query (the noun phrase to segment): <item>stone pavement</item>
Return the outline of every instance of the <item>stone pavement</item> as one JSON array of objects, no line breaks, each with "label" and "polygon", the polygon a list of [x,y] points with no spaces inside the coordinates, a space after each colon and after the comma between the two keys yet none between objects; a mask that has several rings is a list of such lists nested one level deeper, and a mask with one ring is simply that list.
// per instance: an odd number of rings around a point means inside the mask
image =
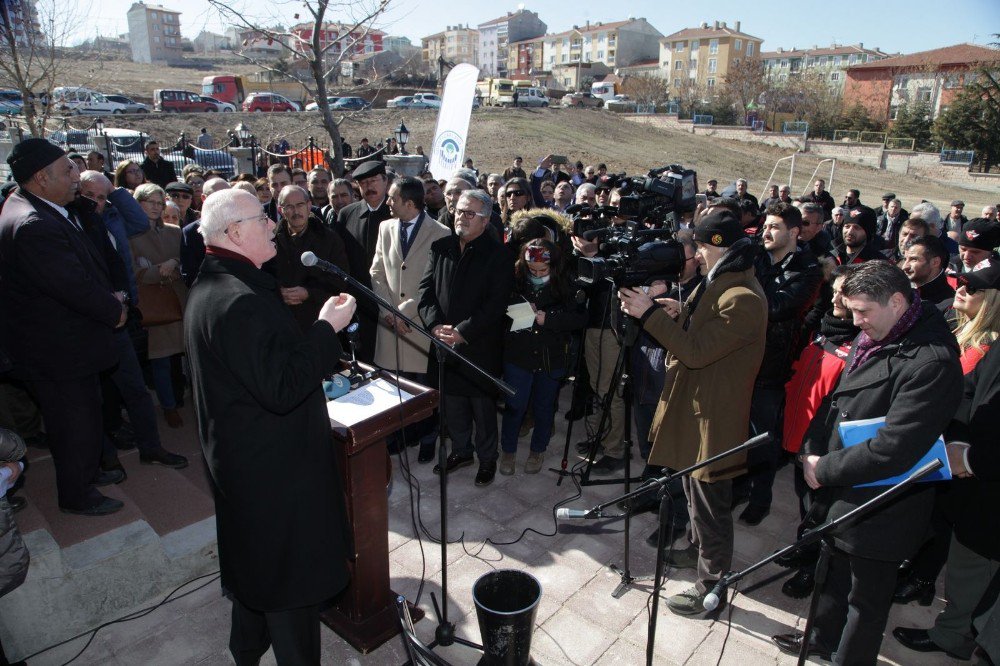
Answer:
[{"label": "stone pavement", "polygon": [[[522,474],[527,442],[523,440],[516,476],[499,476],[484,490],[473,486],[474,465],[449,476],[448,500],[448,609],[461,637],[478,642],[479,631],[470,591],[477,577],[497,567],[530,571],[542,583],[543,593],[537,615],[531,655],[538,664],[644,664],[651,581],[638,581],[618,600],[610,596],[620,579],[606,565],[622,562],[623,520],[561,521],[557,533],[552,506],[578,492],[569,478],[557,487],[557,476],[548,470],[536,475]],[[733,604],[717,618],[684,618],[671,614],[661,601],[655,646],[656,664],[793,664],[796,660],[779,652],[769,641],[769,635],[801,627],[808,600],[791,600],[780,593],[780,585],[790,573],[771,564],[744,581]],[[227,649],[230,603],[221,596],[217,579],[210,584],[139,619],[103,628],[74,664],[129,665],[233,664]],[[429,642],[436,626],[429,594],[441,595],[440,547],[426,536],[437,534],[440,526],[438,477],[432,474],[430,465],[415,464],[415,449],[408,451],[418,489],[412,493],[424,528],[419,542],[411,520],[411,497],[396,459],[390,503],[390,553],[393,590],[415,600],[429,615],[416,625],[418,636]],[[735,567],[748,565],[792,539],[797,521],[790,467],[778,473],[773,511],[756,529],[737,523]],[[395,638],[370,654],[360,655],[326,627],[322,628],[323,664],[401,664],[406,661],[401,639]],[[656,523],[653,514],[643,514],[632,521],[632,575],[646,576],[652,573],[655,552],[642,541]],[[881,664],[952,664],[948,658],[911,653],[889,636],[884,640]],[[895,606],[888,626],[930,626],[943,603],[939,597],[931,608]],[[588,486],[569,506],[586,509],[621,492],[617,486]],[[81,649],[84,638],[30,660],[32,666],[64,663]],[[545,467],[559,467],[565,435],[565,422],[559,416]],[[438,652],[454,664],[474,664],[479,657],[470,649],[453,645]],[[667,595],[686,589],[693,579],[690,571],[670,571],[664,590]],[[525,528],[537,530],[517,539]],[[262,663],[275,663],[270,652]]]}]

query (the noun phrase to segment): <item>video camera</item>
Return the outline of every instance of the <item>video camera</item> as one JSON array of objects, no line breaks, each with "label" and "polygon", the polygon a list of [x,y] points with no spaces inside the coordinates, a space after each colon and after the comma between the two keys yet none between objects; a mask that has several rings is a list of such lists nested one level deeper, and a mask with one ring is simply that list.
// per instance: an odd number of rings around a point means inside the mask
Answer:
[{"label": "video camera", "polygon": [[646,285],[658,279],[676,281],[683,271],[686,259],[683,245],[672,238],[673,232],[669,229],[640,229],[633,224],[614,226],[590,233],[596,238],[601,238],[600,252],[605,255],[591,258],[580,257],[578,263],[578,280],[587,285],[609,279],[618,287],[632,287]]},{"label": "video camera", "polygon": [[668,214],[673,213],[675,217],[679,214],[694,211],[696,207],[697,175],[696,171],[674,164],[650,170],[646,177],[623,178],[619,180],[619,189],[621,196],[618,207],[620,216],[641,221],[654,220],[665,221]]}]

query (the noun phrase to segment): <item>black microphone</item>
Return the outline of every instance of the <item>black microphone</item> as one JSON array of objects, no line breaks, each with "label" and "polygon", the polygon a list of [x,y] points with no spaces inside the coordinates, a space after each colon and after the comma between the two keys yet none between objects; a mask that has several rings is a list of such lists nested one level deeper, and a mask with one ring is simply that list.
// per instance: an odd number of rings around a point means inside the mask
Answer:
[{"label": "black microphone", "polygon": [[728,584],[724,575],[706,596],[703,601],[703,606],[704,610],[709,611],[715,610],[719,605],[721,600],[721,596]]},{"label": "black microphone", "polygon": [[300,258],[302,264],[307,267],[316,267],[327,272],[330,272],[342,277],[348,277],[344,270],[332,263],[319,258],[311,251],[303,252]]}]

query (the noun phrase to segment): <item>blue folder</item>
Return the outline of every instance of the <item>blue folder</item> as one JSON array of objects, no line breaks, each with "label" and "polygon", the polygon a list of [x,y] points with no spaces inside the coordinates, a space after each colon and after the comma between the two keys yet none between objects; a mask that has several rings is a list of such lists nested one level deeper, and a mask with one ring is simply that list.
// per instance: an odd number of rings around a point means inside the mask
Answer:
[{"label": "blue folder", "polygon": [[[867,487],[893,485],[900,483],[916,470],[922,467],[933,460],[938,459],[943,463],[942,467],[923,477],[919,482],[947,481],[952,479],[950,467],[943,437],[939,437],[923,457],[909,470],[902,474],[886,478],[878,481],[856,485],[855,487]],[[868,440],[874,438],[881,427],[885,425],[885,417],[841,422],[839,426],[839,435],[845,448],[849,447]]]}]

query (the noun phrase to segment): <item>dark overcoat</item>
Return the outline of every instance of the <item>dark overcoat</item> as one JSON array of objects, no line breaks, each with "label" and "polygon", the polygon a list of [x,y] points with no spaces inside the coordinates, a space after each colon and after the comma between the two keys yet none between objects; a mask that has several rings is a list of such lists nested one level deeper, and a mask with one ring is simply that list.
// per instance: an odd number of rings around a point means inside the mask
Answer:
[{"label": "dark overcoat", "polygon": [[[822,487],[817,495],[816,507],[828,508],[826,519],[835,519],[887,489],[883,486],[859,488],[853,487],[904,473],[919,461],[955,414],[962,396],[962,376],[956,341],[939,310],[932,304],[925,302],[916,324],[898,340],[883,347],[850,373],[845,369],[833,391],[823,400],[805,435],[802,453],[822,456],[815,472]],[[835,539],[836,546],[849,554],[886,561],[900,561],[913,555],[926,538],[934,500],[934,484],[922,483],[875,511],[838,530]],[[837,428],[843,421],[884,417],[887,421],[874,438],[844,449]],[[855,339],[847,364],[849,368],[859,342]]]},{"label": "dark overcoat", "polygon": [[[431,257],[420,285],[419,315],[429,331],[439,325],[453,325],[467,342],[454,348],[496,378],[502,374],[502,355],[504,336],[511,323],[506,316],[507,302],[513,286],[513,273],[508,250],[489,233],[485,232],[461,249],[458,237],[453,235],[439,239],[431,245]],[[479,377],[472,370],[449,361],[444,392],[450,395],[485,397],[496,394],[488,381]],[[438,373],[436,355],[432,349],[428,370],[428,380],[436,385]]]},{"label": "dark overcoat", "polygon": [[[365,200],[346,205],[339,213],[335,229],[340,234],[350,267],[350,275],[366,287],[371,288],[370,269],[373,261],[381,223],[392,217],[386,200],[372,212]],[[358,355],[361,360],[370,361],[374,358],[376,330],[379,308],[371,299],[351,288],[347,290],[357,298],[358,304],[356,315],[359,325],[360,349]]]},{"label": "dark overcoat", "polygon": [[184,321],[187,349],[190,356],[199,433],[214,487],[222,584],[244,604],[258,611],[275,611],[318,604],[334,596],[347,582],[348,535],[342,481],[336,463],[326,403],[321,387],[322,378],[336,369],[341,349],[334,329],[327,322],[317,322],[304,333],[282,300],[274,277],[241,260],[207,255],[191,292]]}]

